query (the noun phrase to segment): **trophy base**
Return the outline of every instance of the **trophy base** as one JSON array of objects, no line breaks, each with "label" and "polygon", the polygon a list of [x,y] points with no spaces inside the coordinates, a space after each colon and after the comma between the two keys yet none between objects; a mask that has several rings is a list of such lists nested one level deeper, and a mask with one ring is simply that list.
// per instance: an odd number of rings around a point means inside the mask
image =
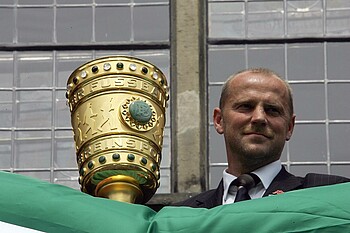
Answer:
[{"label": "trophy base", "polygon": [[129,176],[121,175],[116,175],[107,178],[98,183],[96,190],[95,196],[107,198],[113,200],[124,202],[133,203],[140,203],[143,198],[143,194],[140,187],[135,179]]}]

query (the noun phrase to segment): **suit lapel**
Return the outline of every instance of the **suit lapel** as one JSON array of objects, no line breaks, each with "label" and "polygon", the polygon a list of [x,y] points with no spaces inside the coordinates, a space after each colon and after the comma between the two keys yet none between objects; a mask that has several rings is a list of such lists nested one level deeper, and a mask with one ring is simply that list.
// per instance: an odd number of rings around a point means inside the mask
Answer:
[{"label": "suit lapel", "polygon": [[223,180],[221,180],[217,188],[213,190],[208,191],[205,195],[199,195],[195,201],[196,201],[196,203],[197,207],[202,208],[212,208],[217,206],[222,205],[223,187]]},{"label": "suit lapel", "polygon": [[272,182],[266,191],[263,196],[267,196],[278,190],[280,190],[284,192],[295,190],[301,188],[302,186],[303,179],[301,177],[297,177],[289,173],[285,170],[284,166],[283,165],[281,170],[273,180]]}]

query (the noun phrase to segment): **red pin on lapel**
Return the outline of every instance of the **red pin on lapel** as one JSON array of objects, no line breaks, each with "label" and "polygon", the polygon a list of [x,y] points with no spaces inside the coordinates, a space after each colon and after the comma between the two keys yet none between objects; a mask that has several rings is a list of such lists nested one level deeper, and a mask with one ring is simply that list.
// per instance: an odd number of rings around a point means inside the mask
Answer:
[{"label": "red pin on lapel", "polygon": [[281,190],[277,190],[272,193],[273,195],[282,194],[285,192]]}]

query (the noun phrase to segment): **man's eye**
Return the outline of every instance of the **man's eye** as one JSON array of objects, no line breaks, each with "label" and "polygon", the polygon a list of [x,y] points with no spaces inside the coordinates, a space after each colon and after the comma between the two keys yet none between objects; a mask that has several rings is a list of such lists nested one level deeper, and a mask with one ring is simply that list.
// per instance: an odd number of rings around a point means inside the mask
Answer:
[{"label": "man's eye", "polygon": [[244,110],[248,110],[252,108],[253,107],[249,104],[242,104],[238,106],[238,109]]},{"label": "man's eye", "polygon": [[266,112],[271,114],[275,114],[274,115],[280,114],[280,110],[278,108],[274,107],[269,107],[265,109]]}]

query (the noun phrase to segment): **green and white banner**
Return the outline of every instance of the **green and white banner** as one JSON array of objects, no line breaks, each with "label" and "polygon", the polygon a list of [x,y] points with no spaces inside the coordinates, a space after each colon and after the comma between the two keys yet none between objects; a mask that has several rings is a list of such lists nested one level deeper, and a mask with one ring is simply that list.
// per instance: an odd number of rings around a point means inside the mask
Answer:
[{"label": "green and white banner", "polygon": [[0,232],[13,233],[40,233],[41,231],[34,230],[29,228],[22,227],[17,225],[5,223],[6,222],[0,222]]},{"label": "green and white banner", "polygon": [[179,232],[183,233],[232,232],[244,233],[253,232],[265,233],[278,232],[319,232],[323,233],[336,232],[350,232],[350,183],[295,191],[231,205],[220,206],[212,209],[196,209],[185,207],[166,207],[157,213],[146,206],[123,203],[105,199],[93,197],[67,187],[48,183],[19,175],[0,171],[0,232],[51,232],[58,233],[80,232],[107,233],[111,232],[144,233],[162,233]]}]

